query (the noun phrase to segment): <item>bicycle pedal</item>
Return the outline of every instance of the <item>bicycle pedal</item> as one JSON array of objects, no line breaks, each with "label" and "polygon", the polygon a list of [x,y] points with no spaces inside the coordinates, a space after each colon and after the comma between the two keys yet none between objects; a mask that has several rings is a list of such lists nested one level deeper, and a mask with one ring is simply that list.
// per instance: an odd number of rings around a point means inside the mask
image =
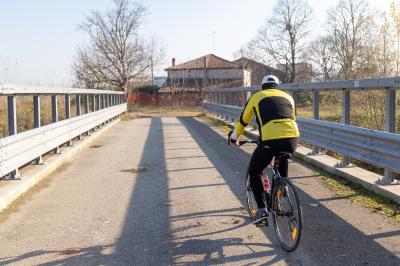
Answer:
[{"label": "bicycle pedal", "polygon": [[263,220],[263,222],[255,224],[257,228],[258,227],[268,227],[269,225],[267,221],[264,222]]},{"label": "bicycle pedal", "polygon": [[261,220],[258,220],[252,223],[256,225],[256,227],[267,227],[269,226],[268,221],[268,220],[269,219],[265,218]]}]

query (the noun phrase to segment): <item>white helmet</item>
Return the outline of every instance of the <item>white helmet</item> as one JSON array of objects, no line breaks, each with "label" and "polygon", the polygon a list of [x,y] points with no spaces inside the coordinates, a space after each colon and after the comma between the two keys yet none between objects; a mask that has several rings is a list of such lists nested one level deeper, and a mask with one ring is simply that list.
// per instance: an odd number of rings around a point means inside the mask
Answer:
[{"label": "white helmet", "polygon": [[279,85],[279,80],[276,76],[272,75],[268,75],[264,76],[264,77],[262,81],[262,85],[265,84],[274,84]]}]

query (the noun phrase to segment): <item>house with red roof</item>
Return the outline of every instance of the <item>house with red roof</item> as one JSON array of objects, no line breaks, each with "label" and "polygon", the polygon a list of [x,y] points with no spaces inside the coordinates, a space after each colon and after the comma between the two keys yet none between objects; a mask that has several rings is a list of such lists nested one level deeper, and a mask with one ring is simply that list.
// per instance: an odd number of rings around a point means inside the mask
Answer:
[{"label": "house with red roof", "polygon": [[164,70],[169,74],[166,83],[166,87],[180,90],[185,89],[194,88],[211,87],[215,86],[226,87],[253,86],[259,86],[264,75],[271,74],[275,75],[284,82],[285,78],[285,74],[284,72],[247,58],[243,57],[232,62],[212,54],[209,54],[177,65],[174,58],[172,60],[172,65]]},{"label": "house with red roof", "polygon": [[235,83],[240,84],[243,79],[243,70],[233,63],[229,61],[212,54],[210,54],[179,64],[175,64],[175,58],[172,59],[172,65],[164,70],[168,73],[166,85],[170,87],[201,88],[201,87],[210,86],[223,83]]}]

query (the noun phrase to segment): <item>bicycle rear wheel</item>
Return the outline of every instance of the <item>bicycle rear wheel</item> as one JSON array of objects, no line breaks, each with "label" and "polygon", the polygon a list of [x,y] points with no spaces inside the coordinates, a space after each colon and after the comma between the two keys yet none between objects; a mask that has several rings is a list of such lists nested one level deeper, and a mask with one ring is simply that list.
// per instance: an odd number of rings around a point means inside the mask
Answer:
[{"label": "bicycle rear wheel", "polygon": [[248,173],[247,173],[246,177],[245,184],[246,203],[247,210],[251,219],[255,219],[255,218],[257,214],[257,204],[255,200],[253,192],[251,188],[250,181],[250,177]]},{"label": "bicycle rear wheel", "polygon": [[274,227],[279,241],[283,249],[287,251],[294,251],[299,245],[302,233],[302,223],[303,225],[302,211],[297,193],[294,186],[288,178],[280,178],[276,182],[272,196],[272,214]]}]

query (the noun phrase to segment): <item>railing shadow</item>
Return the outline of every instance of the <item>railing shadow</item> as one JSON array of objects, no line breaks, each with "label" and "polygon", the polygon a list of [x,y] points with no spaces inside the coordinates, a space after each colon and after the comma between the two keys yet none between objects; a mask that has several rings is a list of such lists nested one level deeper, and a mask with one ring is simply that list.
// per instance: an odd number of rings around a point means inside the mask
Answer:
[{"label": "railing shadow", "polygon": [[169,227],[169,203],[166,161],[163,140],[164,135],[163,130],[164,126],[160,118],[154,117],[151,121],[150,127],[140,164],[151,164],[152,170],[141,172],[137,175],[129,206],[126,212],[126,216],[121,235],[117,241],[115,251],[112,257],[119,258],[124,258],[123,264],[128,263],[136,265],[149,265],[172,264],[172,259],[170,251],[171,247],[169,243],[170,236]]}]

